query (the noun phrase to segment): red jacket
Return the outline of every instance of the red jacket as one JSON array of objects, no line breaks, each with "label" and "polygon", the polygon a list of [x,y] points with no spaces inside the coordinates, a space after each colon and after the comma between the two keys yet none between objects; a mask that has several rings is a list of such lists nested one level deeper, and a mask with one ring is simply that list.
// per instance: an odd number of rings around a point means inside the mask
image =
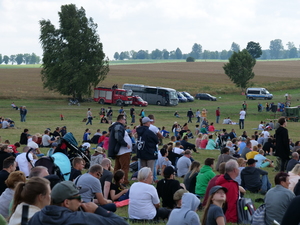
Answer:
[{"label": "red jacket", "polygon": [[202,201],[203,208],[206,204],[209,196],[209,192],[212,187],[216,186],[216,180],[222,175],[216,175],[215,177],[210,180],[207,187],[206,192],[204,196],[203,203]]},{"label": "red jacket", "polygon": [[227,223],[228,222],[237,223],[238,219],[237,216],[237,203],[239,196],[239,189],[238,184],[236,181],[232,180],[230,176],[226,173],[225,175],[221,175],[216,181],[216,185],[219,185],[227,188],[228,190],[227,194],[226,192],[227,205],[227,209],[225,215]]}]

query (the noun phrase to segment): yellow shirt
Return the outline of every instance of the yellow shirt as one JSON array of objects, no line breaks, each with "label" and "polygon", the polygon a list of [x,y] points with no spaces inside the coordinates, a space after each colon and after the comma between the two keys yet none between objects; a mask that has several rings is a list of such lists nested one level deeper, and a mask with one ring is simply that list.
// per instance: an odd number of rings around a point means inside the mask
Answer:
[{"label": "yellow shirt", "polygon": [[248,152],[246,155],[247,160],[250,159],[254,159],[255,155],[260,154],[256,151],[250,151],[252,152]]}]

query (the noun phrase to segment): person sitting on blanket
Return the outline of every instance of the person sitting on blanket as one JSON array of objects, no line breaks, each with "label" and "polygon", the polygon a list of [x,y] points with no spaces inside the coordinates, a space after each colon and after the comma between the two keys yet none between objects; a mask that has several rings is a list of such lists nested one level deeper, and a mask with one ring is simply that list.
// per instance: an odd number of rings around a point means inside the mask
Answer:
[{"label": "person sitting on blanket", "polygon": [[125,188],[125,187],[123,184],[125,176],[125,175],[124,171],[120,169],[121,170],[117,170],[114,175],[114,183],[111,183],[110,190],[110,199],[114,201],[122,201],[128,199],[129,199],[129,189]]}]

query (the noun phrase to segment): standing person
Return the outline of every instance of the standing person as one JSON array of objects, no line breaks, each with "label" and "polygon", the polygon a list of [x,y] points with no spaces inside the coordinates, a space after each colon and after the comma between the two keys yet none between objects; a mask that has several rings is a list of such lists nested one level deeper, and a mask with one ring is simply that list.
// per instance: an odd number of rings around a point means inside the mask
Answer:
[{"label": "standing person", "polygon": [[92,119],[93,121],[92,113],[90,108],[88,108],[87,115],[87,120],[88,120],[86,124],[86,125],[91,124],[92,126]]},{"label": "standing person", "polygon": [[107,117],[109,125],[110,124],[112,124],[113,111],[111,107],[108,107]]},{"label": "standing person", "polygon": [[135,122],[135,111],[134,111],[131,116],[131,126],[133,126]]},{"label": "standing person", "polygon": [[197,122],[195,123],[200,123],[200,118],[201,118],[200,114],[201,114],[199,109],[198,108],[195,114],[197,119]]},{"label": "standing person", "polygon": [[243,101],[242,108],[244,111],[247,111],[247,105],[246,101]]},{"label": "standing person", "polygon": [[276,141],[276,149],[275,156],[279,157],[281,162],[280,169],[281,172],[285,171],[286,165],[289,159],[290,152],[289,143],[289,139],[288,130],[285,128],[287,124],[286,118],[282,117],[278,119],[278,122],[280,126],[276,129],[275,133]]},{"label": "standing person", "polygon": [[192,109],[190,108],[187,113],[188,121],[188,123],[192,123],[192,118],[194,115]]},{"label": "standing person", "polygon": [[216,112],[216,123],[219,123],[220,115],[220,109],[221,108],[217,107]]},{"label": "standing person", "polygon": [[213,224],[221,225],[225,225],[226,223],[225,214],[224,216],[223,209],[224,203],[226,202],[226,198],[227,188],[220,186],[214,186],[214,187],[210,189],[208,201],[208,207],[206,207],[204,213],[203,218],[202,225],[215,225]]},{"label": "standing person", "polygon": [[135,109],[134,105],[132,105],[132,107],[130,109],[130,113],[131,119],[133,114],[134,114],[135,110]]},{"label": "standing person", "polygon": [[137,143],[138,149],[137,155],[140,160],[141,167],[150,167],[151,171],[153,172],[156,159],[158,158],[157,145],[159,142],[157,135],[149,129],[151,121],[149,117],[145,117],[143,118],[142,119],[142,126],[139,126],[136,130],[138,135],[138,139]]},{"label": "standing person", "polygon": [[145,113],[144,109],[141,109],[140,115],[142,119],[143,118],[145,117]]},{"label": "standing person", "polygon": [[116,122],[111,126],[109,128],[110,137],[109,135],[108,157],[114,157],[115,159],[115,164],[114,171],[121,169],[124,171],[125,175],[124,185],[129,185],[128,176],[130,160],[130,155],[132,151],[132,142],[130,137],[125,129],[125,125],[126,121],[124,115],[120,114],[117,118],[117,122]]},{"label": "standing person", "polygon": [[239,118],[239,125],[240,129],[244,129],[244,122],[246,114],[246,111],[243,109],[241,109],[239,115],[240,115]]}]

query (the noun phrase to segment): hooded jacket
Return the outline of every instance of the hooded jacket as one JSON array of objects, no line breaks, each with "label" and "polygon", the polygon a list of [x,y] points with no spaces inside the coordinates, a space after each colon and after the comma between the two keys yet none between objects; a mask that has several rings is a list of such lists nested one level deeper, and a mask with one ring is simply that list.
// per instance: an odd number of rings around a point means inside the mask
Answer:
[{"label": "hooded jacket", "polygon": [[243,169],[241,173],[241,184],[245,189],[250,191],[252,192],[256,192],[260,190],[262,185],[262,183],[260,175],[268,175],[268,172],[265,171],[257,168],[255,167],[250,167],[248,166]]},{"label": "hooded jacket", "polygon": [[239,197],[239,190],[238,183],[231,178],[226,172],[224,175],[219,175],[221,176],[217,179],[215,184],[220,186],[225,187],[229,190],[228,191],[226,194],[227,204],[227,209],[225,215],[227,223],[228,222],[237,223],[238,218],[237,217],[237,201]]},{"label": "hooded jacket", "polygon": [[200,203],[200,201],[194,194],[190,193],[184,193],[182,197],[182,205],[180,209],[173,209],[169,217],[167,225],[181,224],[182,225],[201,225],[200,220],[198,214],[194,211],[196,211]]},{"label": "hooded jacket", "polygon": [[289,141],[288,130],[285,128],[281,126],[278,128],[277,128],[275,133],[276,139],[276,147],[275,156],[277,156],[283,159],[289,159],[290,152],[289,145]]},{"label": "hooded jacket", "polygon": [[124,126],[123,124],[119,122],[116,122],[111,126],[109,128],[110,135],[109,140],[108,153],[108,157],[115,157],[118,153],[121,147],[124,146],[124,147],[127,146],[128,143],[125,142],[124,137],[126,131]]},{"label": "hooded jacket", "polygon": [[88,225],[92,224],[103,225],[116,225],[114,224],[123,225],[128,225],[128,223],[122,218],[112,213],[107,214],[107,216],[101,216],[101,210],[99,206],[95,213],[89,213],[81,211],[73,211],[67,208],[53,205],[49,205],[44,207],[41,211],[37,212],[29,221],[28,225],[50,225],[54,224],[75,225]]},{"label": "hooded jacket", "polygon": [[195,193],[199,195],[204,196],[206,192],[207,186],[209,182],[212,178],[216,176],[216,175],[213,171],[212,167],[207,165],[204,165],[200,170],[196,178],[196,182]]},{"label": "hooded jacket", "polygon": [[150,130],[148,126],[141,126],[136,129],[138,135],[137,146],[138,144],[137,157],[143,160],[155,160],[158,158],[157,155],[157,148],[156,146],[159,142],[158,137]]}]

